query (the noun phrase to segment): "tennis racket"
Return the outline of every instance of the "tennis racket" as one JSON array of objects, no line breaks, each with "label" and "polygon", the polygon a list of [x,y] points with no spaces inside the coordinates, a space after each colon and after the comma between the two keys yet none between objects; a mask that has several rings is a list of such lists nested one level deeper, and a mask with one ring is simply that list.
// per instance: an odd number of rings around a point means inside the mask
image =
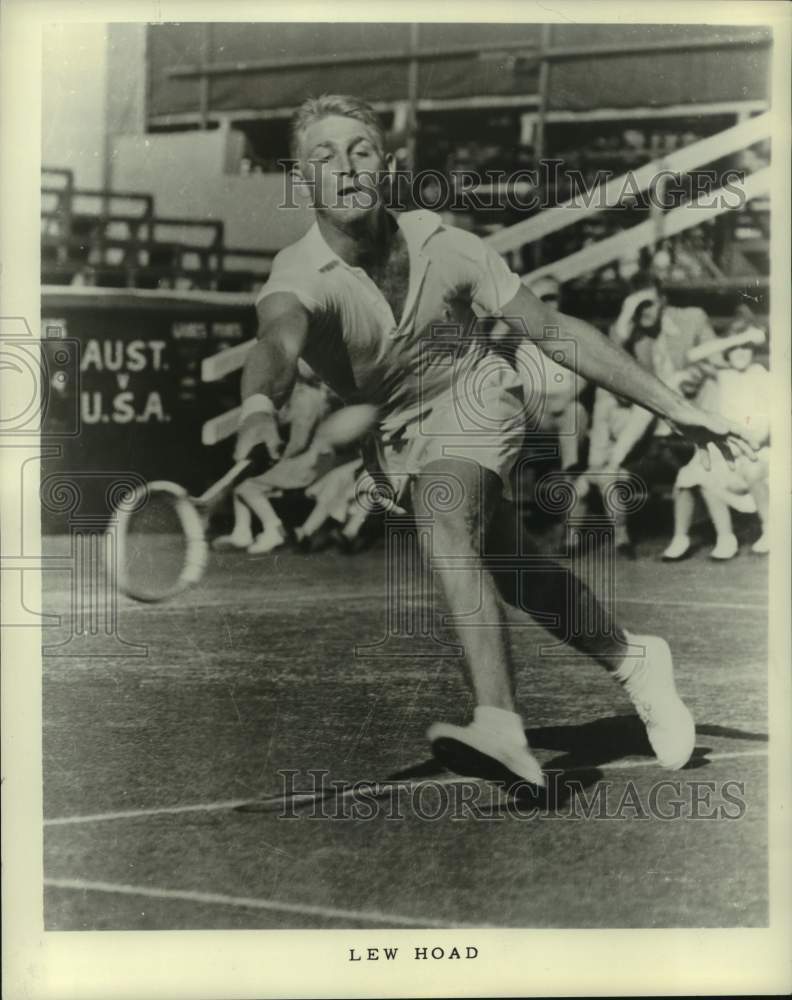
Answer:
[{"label": "tennis racket", "polygon": [[[117,505],[114,541],[107,548],[111,555],[116,583],[122,593],[140,602],[155,603],[172,598],[200,581],[208,565],[209,553],[206,531],[211,513],[237,483],[249,472],[261,473],[272,463],[264,446],[260,444],[247,458],[237,462],[216,482],[199,496],[193,496],[181,485],[165,480],[152,481],[130,493]],[[377,410],[372,406],[361,404],[344,408],[332,414],[320,424],[314,437],[314,447],[339,448],[350,445],[365,435],[376,424]]]}]

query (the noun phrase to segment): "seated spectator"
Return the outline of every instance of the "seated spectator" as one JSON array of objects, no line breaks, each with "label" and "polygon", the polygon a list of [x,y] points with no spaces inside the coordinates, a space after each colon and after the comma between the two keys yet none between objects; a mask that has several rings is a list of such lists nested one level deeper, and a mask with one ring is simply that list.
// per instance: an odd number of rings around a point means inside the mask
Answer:
[{"label": "seated spectator", "polygon": [[[646,450],[645,444],[651,437],[652,414],[635,405],[620,398],[598,386],[595,396],[586,471],[578,478],[576,486],[578,505],[577,514],[587,506],[592,489],[599,491],[604,499],[606,495],[602,488],[605,483],[624,478],[630,460]],[[635,548],[629,532],[627,514],[620,508],[610,510],[605,508],[614,523],[614,543],[617,554],[631,558],[635,558]]]},{"label": "seated spectator", "polygon": [[674,255],[670,240],[665,240],[657,249],[653,255],[651,264],[653,272],[659,280],[667,279],[670,276],[674,261]]},{"label": "seated spectator", "polygon": [[700,491],[715,529],[717,543],[709,555],[715,560],[729,560],[737,554],[739,547],[732,528],[731,508],[747,513],[757,512],[762,527],[761,536],[752,546],[754,553],[765,554],[770,550],[767,528],[769,494],[768,490],[769,422],[767,407],[769,392],[769,372],[753,360],[754,346],[764,342],[764,332],[744,319],[737,319],[729,329],[729,339],[735,342],[723,352],[728,367],[719,369],[717,376],[717,409],[723,416],[740,423],[748,424],[765,442],[755,462],[741,455],[730,465],[718,454],[713,454],[706,468],[699,451],[679,473],[674,490],[674,537],[662,557],[669,562],[681,559],[689,552],[691,544],[689,533],[695,509],[695,492]]},{"label": "seated spectator", "polygon": [[[701,309],[679,309],[668,306],[657,283],[641,278],[638,290],[627,296],[610,335],[633,355],[640,364],[689,397],[701,398],[712,367],[711,363],[689,363],[686,351],[716,337],[704,313]],[[653,486],[656,476],[670,477],[672,483],[684,459],[665,442],[671,430],[649,411],[620,399],[603,388],[597,388],[593,409],[587,469],[577,482],[578,499],[582,506],[587,505],[592,488],[602,492],[604,501],[607,493],[599,489],[607,481],[626,479],[630,472]],[[614,544],[618,554],[632,559],[636,555],[626,513],[620,507],[607,511],[614,523]]]},{"label": "seated spectator", "polygon": [[715,338],[715,333],[704,311],[697,307],[676,307],[668,305],[660,284],[654,279],[641,275],[636,280],[637,290],[625,298],[619,316],[612,327],[612,335],[616,341],[634,354],[637,360],[665,382],[701,406],[707,407],[707,396],[711,396],[713,368],[711,364],[689,363],[687,357],[690,350]]},{"label": "seated spectator", "polygon": [[620,281],[627,283],[634,279],[636,275],[640,273],[640,255],[636,252],[623,255],[616,263],[616,272]]},{"label": "seated spectator", "polygon": [[303,524],[295,530],[295,539],[306,549],[314,551],[328,541],[333,542],[349,553],[365,546],[365,539],[360,534],[369,513],[368,508],[358,500],[357,485],[362,476],[367,475],[362,457],[358,457],[335,467],[317,480],[305,490],[306,496],[315,500],[315,505]]},{"label": "seated spectator", "polygon": [[[315,377],[306,364],[301,364],[299,375],[290,399],[278,414],[281,430],[288,433],[288,440],[281,459],[263,474],[246,479],[235,488],[233,497],[234,525],[231,534],[215,538],[214,547],[218,549],[245,549],[251,554],[265,554],[284,544],[287,536],[285,527],[270,501],[285,490],[304,489],[338,464],[333,448],[324,448],[316,430],[322,418],[328,414],[330,407],[329,392]],[[253,538],[253,514],[261,523],[262,531]]]},{"label": "seated spectator", "polygon": [[[561,469],[567,469],[578,463],[582,444],[588,428],[588,413],[579,399],[587,383],[582,377],[554,361],[529,340],[524,340],[517,347],[514,358],[515,367],[522,377],[526,392],[526,410],[530,414],[531,430],[541,433],[558,435]],[[549,303],[557,308],[560,300],[560,285],[553,277],[545,276],[532,281],[527,279],[527,285],[541,301]],[[507,332],[504,324],[498,323],[491,334],[496,341]],[[535,408],[531,397],[537,392],[537,382],[543,394],[541,402]]]},{"label": "seated spectator", "polygon": [[645,133],[640,130],[631,128],[625,130],[622,134],[622,142],[624,146],[632,150],[641,151],[645,150],[646,138]]}]

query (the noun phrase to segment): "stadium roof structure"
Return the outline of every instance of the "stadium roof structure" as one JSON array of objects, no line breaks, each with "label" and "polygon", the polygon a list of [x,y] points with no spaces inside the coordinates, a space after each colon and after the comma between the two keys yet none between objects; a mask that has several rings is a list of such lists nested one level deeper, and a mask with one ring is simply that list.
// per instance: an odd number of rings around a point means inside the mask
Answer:
[{"label": "stadium roof structure", "polygon": [[147,124],[203,123],[231,116],[279,117],[287,114],[307,96],[327,92],[353,92],[383,110],[409,100],[417,110],[514,104],[543,105],[545,112],[571,113],[607,109],[687,107],[767,102],[771,31],[761,27],[699,25],[396,23],[214,23],[151,24],[147,32]]}]

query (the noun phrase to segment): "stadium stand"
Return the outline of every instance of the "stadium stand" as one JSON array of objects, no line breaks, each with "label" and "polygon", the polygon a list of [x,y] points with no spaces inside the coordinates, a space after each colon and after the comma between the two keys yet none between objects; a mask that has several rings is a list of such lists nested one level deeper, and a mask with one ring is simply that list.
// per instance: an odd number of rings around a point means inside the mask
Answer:
[{"label": "stadium stand", "polygon": [[[717,333],[728,327],[740,302],[749,302],[757,322],[764,325],[769,308],[768,96],[763,76],[768,35],[752,30],[726,32],[627,29],[618,52],[608,37],[583,38],[560,26],[554,39],[542,39],[538,26],[483,26],[475,46],[460,25],[447,36],[424,24],[413,48],[406,26],[356,33],[334,26],[293,46],[288,24],[273,29],[158,25],[147,29],[146,61],[139,66],[146,96],[132,134],[119,124],[113,147],[119,184],[79,186],[71,169],[54,164],[43,169],[41,218],[45,322],[84,342],[79,396],[86,430],[82,455],[100,468],[126,435],[127,393],[132,392],[142,448],[134,463],[147,478],[161,474],[157,450],[146,443],[168,431],[184,477],[207,483],[226,460],[238,396],[238,371],[256,324],[251,302],[280,246],[298,237],[277,224],[302,225],[299,213],[275,212],[282,181],[277,163],[288,156],[288,117],[307,92],[355,90],[373,101],[399,162],[451,179],[461,169],[482,175],[471,194],[486,198],[499,190],[486,172],[533,171],[543,159],[559,162],[532,206],[477,207],[476,201],[447,209],[448,221],[479,233],[523,275],[549,274],[561,284],[561,308],[608,330],[637,273],[651,272],[662,281],[671,305],[703,308]],[[738,207],[687,210],[684,192],[663,212],[643,197],[659,168],[678,171],[689,189],[708,171],[741,170],[743,198]],[[93,364],[94,344],[107,339],[108,322],[119,339],[136,343],[145,312],[147,335],[165,343],[161,369]],[[573,197],[569,176],[572,171],[586,189],[606,173],[617,190],[628,173],[639,185],[606,208]],[[696,77],[680,90],[675,67],[690,75],[689,49],[696,49]],[[718,61],[726,50],[734,73],[724,80]],[[163,420],[146,401],[153,391],[162,402]],[[524,197],[531,183],[509,181]],[[417,65],[417,84],[411,88],[407,69]],[[130,386],[115,383],[131,370]]]},{"label": "stadium stand", "polygon": [[226,246],[224,239],[223,222],[158,214],[153,194],[114,190],[89,190],[75,186],[73,173],[68,169],[45,167],[42,171],[42,283],[50,285],[87,285],[103,287],[195,289],[235,292],[251,290],[267,278],[272,255],[255,249]]}]

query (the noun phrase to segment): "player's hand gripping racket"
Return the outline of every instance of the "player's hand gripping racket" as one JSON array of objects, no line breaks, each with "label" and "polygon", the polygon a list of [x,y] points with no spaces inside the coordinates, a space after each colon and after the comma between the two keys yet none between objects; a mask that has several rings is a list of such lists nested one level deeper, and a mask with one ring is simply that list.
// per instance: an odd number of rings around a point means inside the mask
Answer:
[{"label": "player's hand gripping racket", "polygon": [[[150,482],[127,497],[117,511],[115,558],[118,587],[128,596],[143,603],[167,600],[197,583],[203,576],[209,556],[206,530],[211,512],[250,469],[263,472],[269,462],[265,447],[259,446],[246,458],[235,463],[226,474],[199,496],[191,496],[184,487],[172,482],[161,480]],[[316,430],[314,446],[327,449],[348,446],[364,436],[376,424],[377,410],[373,406],[362,404],[343,408],[327,417]]]}]

